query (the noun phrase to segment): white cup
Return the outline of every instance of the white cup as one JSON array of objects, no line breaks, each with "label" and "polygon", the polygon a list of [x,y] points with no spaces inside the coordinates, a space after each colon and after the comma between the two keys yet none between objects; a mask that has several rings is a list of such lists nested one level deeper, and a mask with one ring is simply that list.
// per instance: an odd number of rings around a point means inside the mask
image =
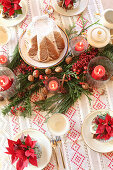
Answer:
[{"label": "white cup", "polygon": [[104,10],[104,12],[102,14],[101,18],[101,22],[106,28],[113,29],[113,9],[108,9]]},{"label": "white cup", "polygon": [[47,122],[48,129],[51,133],[52,134],[56,136],[61,136],[68,132],[70,127],[70,124],[68,118],[64,115],[59,113],[55,113],[57,114],[52,115]]}]

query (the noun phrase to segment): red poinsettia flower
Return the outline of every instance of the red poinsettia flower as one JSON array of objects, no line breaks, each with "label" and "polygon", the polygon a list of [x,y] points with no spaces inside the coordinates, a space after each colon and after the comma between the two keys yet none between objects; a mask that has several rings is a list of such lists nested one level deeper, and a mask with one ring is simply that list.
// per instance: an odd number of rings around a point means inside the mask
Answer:
[{"label": "red poinsettia flower", "polygon": [[96,136],[97,139],[103,139],[107,140],[111,137],[113,137],[113,119],[108,113],[105,117],[105,119],[99,118],[99,115],[95,120],[95,122],[98,126],[96,132],[97,135]]},{"label": "red poinsettia flower", "polygon": [[36,143],[36,141],[32,141],[29,135],[24,139],[24,141],[20,139],[16,140],[18,141],[13,141],[9,139],[8,138],[8,143],[9,147],[6,148],[8,152],[6,152],[6,153],[11,155],[12,163],[13,164],[16,160],[17,162],[16,166],[17,170],[22,170],[29,165],[27,164],[30,163],[35,166],[38,166],[37,162],[37,158],[34,150]]},{"label": "red poinsettia flower", "polygon": [[35,147],[33,146],[35,146],[37,141],[32,141],[29,135],[26,137],[25,144],[25,145],[30,147],[33,148]]},{"label": "red poinsettia flower", "polygon": [[0,4],[4,7],[3,8],[4,13],[8,12],[11,17],[15,12],[16,11],[20,10],[21,8],[21,6],[19,4],[21,0],[12,0],[14,1],[8,0],[0,0]]},{"label": "red poinsettia flower", "polygon": [[65,4],[67,8],[69,4],[70,4],[71,0],[65,0]]}]

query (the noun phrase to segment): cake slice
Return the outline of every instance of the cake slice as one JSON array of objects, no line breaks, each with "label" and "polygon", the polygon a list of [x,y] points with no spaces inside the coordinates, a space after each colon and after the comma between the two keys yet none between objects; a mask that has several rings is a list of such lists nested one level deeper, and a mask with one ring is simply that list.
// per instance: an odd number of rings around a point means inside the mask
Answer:
[{"label": "cake slice", "polygon": [[37,55],[38,48],[37,39],[37,35],[35,36],[31,39],[31,47],[28,52],[29,56],[32,57],[33,57]]},{"label": "cake slice", "polygon": [[58,50],[59,48],[60,54],[62,52],[65,47],[65,44],[63,39],[60,33],[61,32],[56,31],[52,32],[54,33],[55,40],[57,45]]},{"label": "cake slice", "polygon": [[39,46],[38,55],[38,60],[42,62],[46,62],[49,61],[49,56],[47,47],[46,42],[46,37],[44,37]]},{"label": "cake slice", "polygon": [[55,60],[59,57],[59,53],[56,48],[54,44],[49,38],[45,36],[41,42],[39,46],[38,54],[39,60],[39,61],[43,62],[47,62],[50,61]]}]

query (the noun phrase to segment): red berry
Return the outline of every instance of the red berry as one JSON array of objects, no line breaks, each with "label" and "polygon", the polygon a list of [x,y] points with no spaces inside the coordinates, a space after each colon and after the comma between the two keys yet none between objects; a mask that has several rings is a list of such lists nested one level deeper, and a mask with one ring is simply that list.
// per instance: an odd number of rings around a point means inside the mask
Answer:
[{"label": "red berry", "polygon": [[84,74],[88,73],[86,72],[88,71],[83,71]]},{"label": "red berry", "polygon": [[84,69],[86,70],[87,68],[85,65]]},{"label": "red berry", "polygon": [[39,79],[43,80],[43,76],[41,75],[39,75]]},{"label": "red berry", "polygon": [[44,77],[46,81],[48,78],[47,76]]}]

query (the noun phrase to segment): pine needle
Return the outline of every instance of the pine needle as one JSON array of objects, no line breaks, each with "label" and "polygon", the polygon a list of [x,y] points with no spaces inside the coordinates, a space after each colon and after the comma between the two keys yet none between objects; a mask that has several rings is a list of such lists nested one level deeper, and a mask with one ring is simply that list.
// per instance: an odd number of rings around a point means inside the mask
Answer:
[{"label": "pine needle", "polygon": [[21,58],[18,47],[18,43],[14,51],[12,57],[11,55],[12,60],[11,63],[8,65],[8,69],[9,68],[12,70],[18,66],[20,62]]}]

